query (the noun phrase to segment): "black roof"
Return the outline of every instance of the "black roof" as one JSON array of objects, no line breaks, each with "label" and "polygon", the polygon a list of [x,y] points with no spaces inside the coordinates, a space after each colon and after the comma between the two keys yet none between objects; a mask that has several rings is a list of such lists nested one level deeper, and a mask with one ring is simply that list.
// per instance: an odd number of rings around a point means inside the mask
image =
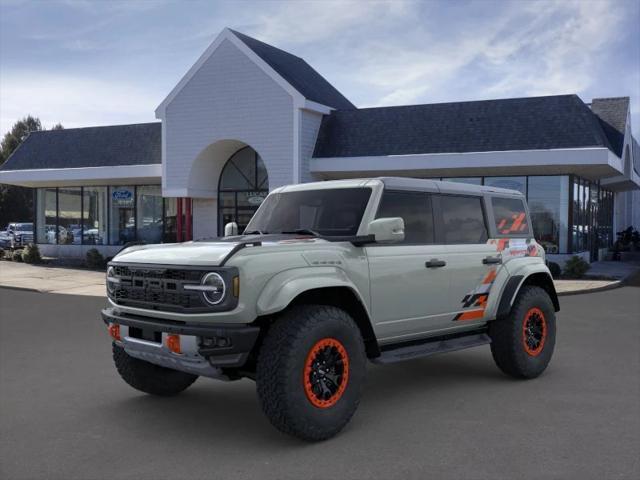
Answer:
[{"label": "black roof", "polygon": [[94,167],[157,164],[161,164],[161,123],[150,123],[96,127],[78,128],[32,132],[7,160],[2,166],[1,170],[13,170],[63,168]]},{"label": "black roof", "polygon": [[474,152],[592,147],[612,148],[597,118],[583,101],[576,95],[551,96],[433,104],[334,111],[323,118],[314,153],[315,157],[377,156],[432,153]]},{"label": "black roof", "polygon": [[237,37],[306,98],[315,102],[338,109],[355,109],[356,107],[303,59],[236,31],[231,30]]},{"label": "black roof", "polygon": [[602,98],[592,99],[591,108],[598,118],[605,133],[615,153],[622,158],[622,151],[624,144],[624,138],[626,127],[627,116],[630,101],[629,97],[615,97],[611,98]]}]

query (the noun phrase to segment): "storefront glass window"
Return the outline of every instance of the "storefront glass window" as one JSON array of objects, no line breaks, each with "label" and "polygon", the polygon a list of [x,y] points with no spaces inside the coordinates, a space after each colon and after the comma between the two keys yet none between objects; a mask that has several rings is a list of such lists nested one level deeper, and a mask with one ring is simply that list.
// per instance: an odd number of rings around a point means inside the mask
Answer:
[{"label": "storefront glass window", "polygon": [[163,243],[175,243],[177,240],[177,198],[164,198],[164,224]]},{"label": "storefront glass window", "polygon": [[598,244],[599,248],[604,248],[611,247],[613,243],[613,231],[612,227],[613,219],[613,196],[612,192],[600,188],[599,204],[598,207]]},{"label": "storefront glass window", "polygon": [[163,201],[160,186],[154,185],[149,186],[141,186],[137,188],[137,207],[136,211],[137,215],[136,223],[137,227],[137,240],[147,243],[158,243],[162,242],[162,231]]},{"label": "storefront glass window", "polygon": [[36,230],[36,239],[37,243],[46,244],[56,244],[57,205],[56,202],[56,188],[40,188],[37,192],[37,202],[36,217],[37,221]]},{"label": "storefront glass window", "polygon": [[80,187],[58,188],[58,223],[59,227],[58,234],[58,244],[69,245],[80,245],[82,242],[82,228],[81,205],[82,199]]},{"label": "storefront glass window", "polygon": [[568,252],[568,244],[567,240],[568,224],[569,176],[529,176],[528,181],[528,204],[533,225],[534,237],[544,247],[546,252],[551,254]]},{"label": "storefront glass window", "polygon": [[527,184],[526,177],[522,176],[518,177],[484,177],[484,185],[489,186],[510,189],[519,191],[526,195],[526,188]]},{"label": "storefront glass window", "polygon": [[235,153],[226,163],[221,174],[219,186],[218,209],[218,233],[222,235],[226,224],[230,222],[236,222],[240,233],[242,232],[255,212],[268,194],[268,177],[266,168],[263,161],[253,149],[247,147]]},{"label": "storefront glass window", "polygon": [[576,252],[580,251],[580,242],[579,227],[581,223],[580,206],[579,181],[578,177],[573,177],[572,188],[572,219],[573,221],[571,227],[571,239],[572,251]]},{"label": "storefront glass window", "polygon": [[219,192],[219,221],[218,232],[224,232],[224,227],[227,223],[235,221],[236,215],[236,196],[235,192]]},{"label": "storefront glass window", "polygon": [[107,187],[84,187],[83,192],[83,244],[90,245],[103,245],[107,243]]},{"label": "storefront glass window", "polygon": [[109,236],[111,245],[122,245],[135,240],[135,186],[116,186],[114,187],[109,187],[110,215]]}]

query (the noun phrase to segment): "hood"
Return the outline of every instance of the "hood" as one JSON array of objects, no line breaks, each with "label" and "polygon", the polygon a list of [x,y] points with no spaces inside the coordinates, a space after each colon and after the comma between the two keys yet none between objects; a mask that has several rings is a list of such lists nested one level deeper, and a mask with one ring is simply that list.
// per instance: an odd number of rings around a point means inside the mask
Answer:
[{"label": "hood", "polygon": [[259,242],[264,246],[282,246],[296,244],[304,244],[326,242],[325,240],[305,236],[287,235],[253,235],[249,236],[238,236],[216,239],[175,244],[162,244],[133,246],[123,250],[113,258],[114,262],[168,265],[211,266],[218,266],[231,253],[234,248],[243,243]]},{"label": "hood", "polygon": [[214,266],[219,265],[238,243],[224,242],[212,242],[200,243],[188,242],[177,244],[165,244],[133,246],[125,249],[115,256],[113,260],[117,262],[171,265],[193,265]]}]

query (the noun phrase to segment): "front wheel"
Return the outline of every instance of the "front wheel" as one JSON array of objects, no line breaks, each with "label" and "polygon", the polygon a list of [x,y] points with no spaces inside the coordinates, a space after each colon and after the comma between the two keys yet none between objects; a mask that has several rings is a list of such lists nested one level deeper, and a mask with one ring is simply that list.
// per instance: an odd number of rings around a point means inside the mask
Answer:
[{"label": "front wheel", "polygon": [[194,375],[159,366],[130,356],[125,352],[124,348],[113,343],[113,359],[117,370],[123,380],[132,387],[138,390],[149,394],[161,396],[170,396],[178,394],[193,384],[198,377]]},{"label": "front wheel", "polygon": [[529,379],[537,377],[547,368],[554,351],[556,331],[555,310],[552,302],[548,294],[544,289],[534,286],[523,286],[519,293],[507,318],[497,320],[489,323],[489,334],[491,338],[491,352],[498,367],[505,373],[513,377]]},{"label": "front wheel", "polygon": [[257,367],[257,391],[264,412],[274,426],[282,432],[310,441],[325,440],[335,435],[349,422],[359,403],[366,370],[366,357],[363,342],[358,327],[347,313],[337,307],[316,305],[301,305],[292,308],[279,317],[269,331],[260,350]]}]

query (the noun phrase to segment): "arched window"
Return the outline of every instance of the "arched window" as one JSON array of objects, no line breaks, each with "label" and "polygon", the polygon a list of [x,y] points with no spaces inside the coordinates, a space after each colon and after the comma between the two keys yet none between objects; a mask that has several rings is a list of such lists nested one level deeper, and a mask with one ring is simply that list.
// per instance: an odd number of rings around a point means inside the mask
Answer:
[{"label": "arched window", "polygon": [[223,236],[225,223],[236,222],[239,228],[239,232],[243,231],[251,218],[268,193],[268,175],[263,161],[251,147],[245,147],[231,156],[223,168],[220,178],[218,192],[218,234]]}]

